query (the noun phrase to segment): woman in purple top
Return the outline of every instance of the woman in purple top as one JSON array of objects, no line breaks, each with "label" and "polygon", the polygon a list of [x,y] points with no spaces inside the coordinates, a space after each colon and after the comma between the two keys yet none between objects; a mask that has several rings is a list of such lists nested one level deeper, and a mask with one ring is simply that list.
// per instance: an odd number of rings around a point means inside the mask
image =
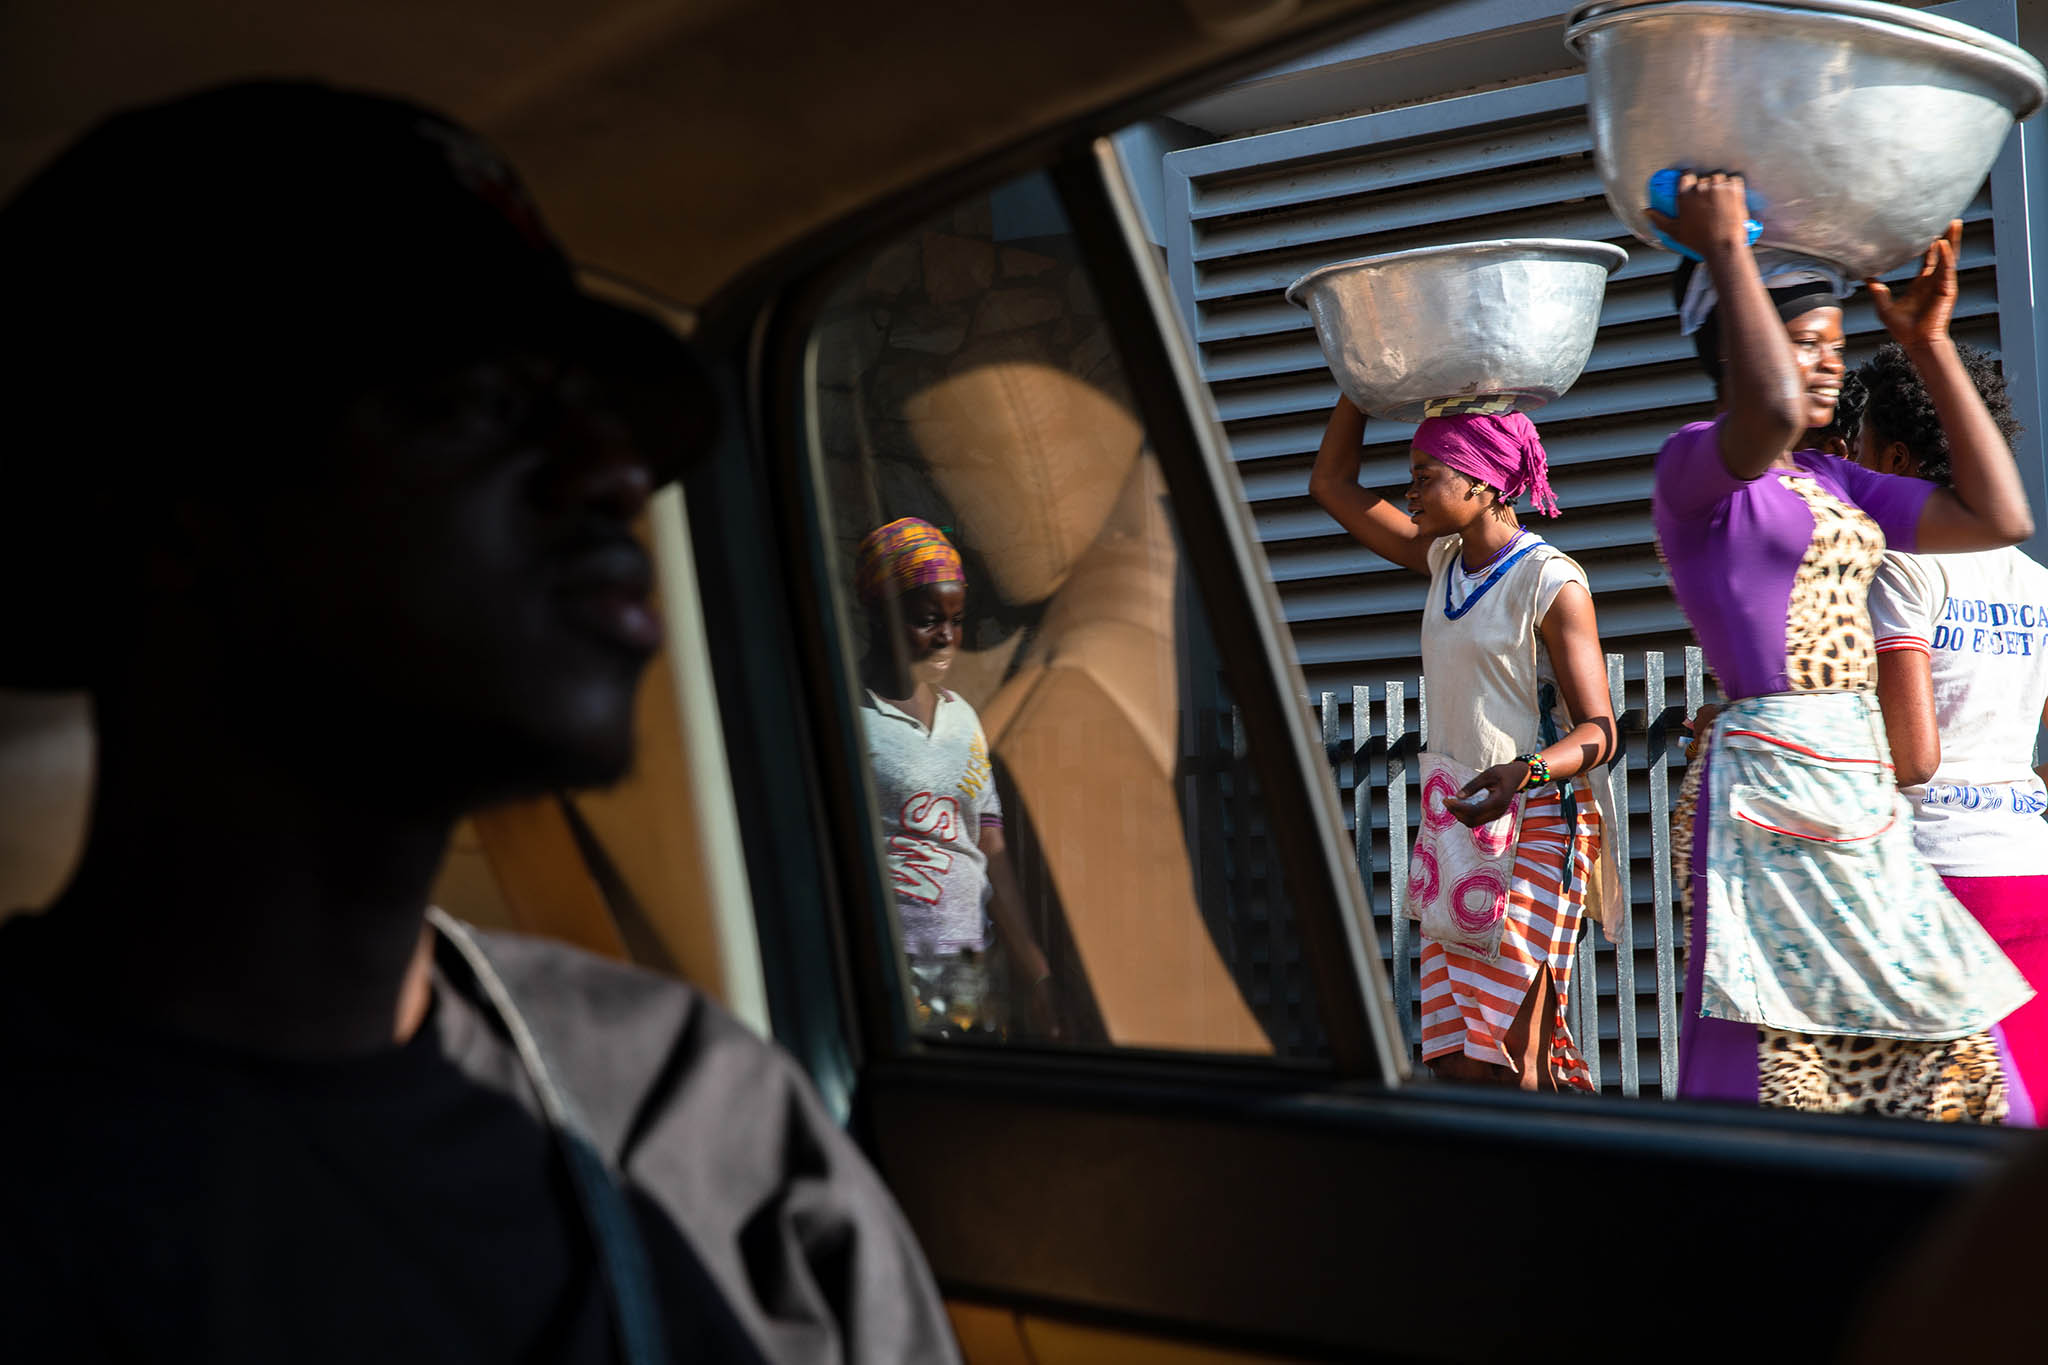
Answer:
[{"label": "woman in purple top", "polygon": [[1798,445],[1803,433],[1830,421],[1844,375],[1840,287],[1817,264],[1776,259],[1771,289],[1745,239],[1745,195],[1739,176],[1683,178],[1675,218],[1659,225],[1703,260],[1704,281],[1682,266],[1679,284],[1702,363],[1717,384],[1718,416],[1680,429],[1656,458],[1652,515],[1674,590],[1729,700],[1709,732],[1689,850],[1693,903],[1679,1095],[1815,1110],[1996,1122],[2027,1101],[2009,1087],[1992,1027],[2031,991],[1915,852],[1899,807],[1874,696],[1875,656],[1865,596],[1885,549],[1958,552],[2013,544],[2031,534],[2031,518],[2011,455],[1958,361],[1948,334],[1961,223],[1929,248],[1918,280],[1900,296],[1867,281],[1880,318],[1923,375],[1956,452],[1953,489],[1878,473]]}]

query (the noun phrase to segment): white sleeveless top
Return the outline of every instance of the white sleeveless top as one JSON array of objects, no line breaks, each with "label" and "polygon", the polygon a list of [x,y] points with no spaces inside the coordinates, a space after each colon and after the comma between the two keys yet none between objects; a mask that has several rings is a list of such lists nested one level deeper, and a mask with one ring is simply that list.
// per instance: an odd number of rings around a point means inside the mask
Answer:
[{"label": "white sleeveless top", "polygon": [[[1478,771],[1543,747],[1538,706],[1540,684],[1556,680],[1538,625],[1566,583],[1588,584],[1581,566],[1526,527],[1497,563],[1477,573],[1467,574],[1461,565],[1462,536],[1439,537],[1429,549],[1430,582],[1421,631],[1421,654],[1429,694],[1428,749]],[[1613,941],[1627,902],[1609,838],[1604,836],[1585,906]],[[1605,767],[1572,781],[1582,796],[1589,789],[1606,830],[1614,829],[1615,812]],[[1560,694],[1551,708],[1556,737],[1566,734],[1573,725]]]},{"label": "white sleeveless top", "polygon": [[[1431,577],[1420,638],[1424,673],[1430,684],[1429,749],[1479,771],[1542,747],[1537,709],[1540,685],[1555,678],[1538,626],[1565,583],[1588,584],[1577,563],[1526,528],[1495,565],[1468,575],[1461,563],[1462,537],[1440,537],[1429,549]],[[1552,711],[1559,736],[1572,726],[1560,700]]]}]

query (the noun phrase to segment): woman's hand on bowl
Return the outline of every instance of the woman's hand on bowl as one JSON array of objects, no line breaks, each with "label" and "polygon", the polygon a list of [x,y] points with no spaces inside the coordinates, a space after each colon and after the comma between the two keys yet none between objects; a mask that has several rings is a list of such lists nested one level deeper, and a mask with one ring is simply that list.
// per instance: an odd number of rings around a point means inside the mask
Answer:
[{"label": "woman's hand on bowl", "polygon": [[1944,235],[1928,245],[1918,276],[1897,295],[1880,280],[1867,279],[1865,283],[1878,316],[1894,340],[1908,349],[1929,345],[1948,338],[1948,328],[1958,292],[1957,269],[1963,225],[1959,218],[1952,221]]},{"label": "woman's hand on bowl", "polygon": [[1652,209],[1646,211],[1656,226],[1673,240],[1705,259],[1722,252],[1748,249],[1750,212],[1742,176],[1717,172],[1700,175],[1688,172],[1679,179],[1676,195],[1677,217],[1668,217]]}]

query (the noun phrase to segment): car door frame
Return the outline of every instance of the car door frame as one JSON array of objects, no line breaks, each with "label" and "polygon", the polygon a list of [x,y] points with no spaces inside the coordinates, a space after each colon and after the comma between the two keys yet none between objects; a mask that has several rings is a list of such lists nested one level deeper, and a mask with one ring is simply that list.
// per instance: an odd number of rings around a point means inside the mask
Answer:
[{"label": "car door frame", "polygon": [[[914,1037],[898,981],[849,697],[850,663],[834,641],[800,360],[808,322],[835,274],[829,261],[728,334],[728,415],[739,431],[689,504],[702,569],[725,569],[731,600],[706,604],[741,804],[775,810],[748,847],[777,1029],[837,1102],[852,1101],[856,1128],[895,1192],[950,1296],[1077,1320],[1312,1357],[1485,1360],[1508,1353],[1623,1359],[1660,1340],[1682,1353],[1750,1349],[1766,1325],[1775,1351],[1832,1351],[1875,1278],[1944,1205],[2018,1145],[2019,1134],[1613,1098],[1561,1099],[1441,1086],[1395,1088],[1360,1049],[1329,1071],[1200,1055],[932,1047]],[[1215,483],[1220,438],[1106,142],[1073,138],[1048,158],[1154,447],[1169,470],[1188,547],[1237,579],[1204,581],[1212,610],[1277,621]],[[936,207],[1020,170],[1015,162],[926,188],[899,212],[869,217],[835,252],[849,262]],[[1253,744],[1286,758],[1310,792],[1313,764],[1276,706],[1253,728]],[[1334,895],[1305,901],[1323,944],[1345,941],[1360,904]],[[1540,1272],[1445,1280],[1468,1262],[1470,1229],[1487,1229],[1486,1259]],[[1757,1280],[1795,1260],[1800,1317],[1787,1322]],[[1230,626],[1283,677],[1292,651],[1243,619]],[[1365,1000],[1371,967],[1334,1004],[1368,1029],[1387,998]],[[1333,796],[1319,837],[1289,846],[1290,867],[1328,853]],[[1647,1210],[1666,1230],[1631,1243],[1620,1231]],[[1668,1337],[1674,1316],[1708,1304],[1679,1344]],[[1559,1321],[1559,1293],[1584,1295],[1584,1317]],[[1517,1217],[1488,1217],[1503,1201],[1541,1198]],[[1212,507],[1191,494],[1208,480]]]}]

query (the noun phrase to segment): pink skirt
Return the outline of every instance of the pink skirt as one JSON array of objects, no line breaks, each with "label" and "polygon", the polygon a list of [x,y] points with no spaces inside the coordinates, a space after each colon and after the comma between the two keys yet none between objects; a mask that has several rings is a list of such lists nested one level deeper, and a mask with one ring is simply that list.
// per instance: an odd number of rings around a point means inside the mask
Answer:
[{"label": "pink skirt", "polygon": [[1944,875],[1943,881],[1953,895],[1970,911],[2038,993],[2001,1022],[2002,1043],[2021,1082],[2036,1108],[2048,1100],[2048,876],[1966,877]]}]

